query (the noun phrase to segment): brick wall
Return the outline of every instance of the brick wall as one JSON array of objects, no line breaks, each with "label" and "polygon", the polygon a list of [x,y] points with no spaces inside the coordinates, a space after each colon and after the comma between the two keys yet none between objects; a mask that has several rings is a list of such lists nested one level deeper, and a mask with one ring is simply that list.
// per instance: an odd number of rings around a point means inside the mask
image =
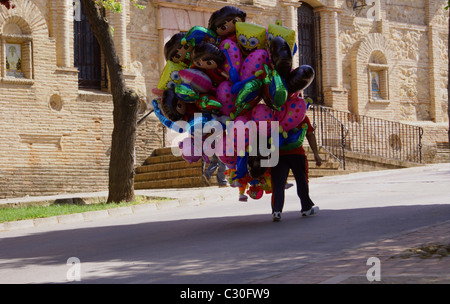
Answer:
[{"label": "brick wall", "polygon": [[[106,92],[84,92],[78,90],[77,70],[73,66],[73,27],[70,1],[40,0],[15,0],[16,9],[8,11],[0,6],[1,61],[0,69],[0,197],[106,190],[112,120],[112,97]],[[430,160],[437,142],[445,142],[448,125],[447,66],[448,14],[442,1],[435,0],[381,1],[381,22],[368,21],[363,10],[358,15],[347,7],[344,0],[326,1],[306,0],[322,18],[322,45],[325,104],[342,110],[363,111],[366,115],[421,125],[425,130],[424,143]],[[188,29],[192,25],[205,25],[211,13],[225,5],[238,5],[247,12],[249,22],[266,25],[281,17],[284,25],[296,28],[298,1],[290,0],[231,0],[227,1],[215,0],[139,1],[147,6],[143,11],[130,6],[129,1],[121,0],[125,8],[124,15],[108,16],[113,23],[120,58],[124,62],[126,80],[148,104],[155,96],[150,92],[156,85],[165,62],[162,52],[164,41],[175,31]],[[370,103],[367,66],[361,67],[362,61],[371,59],[370,48],[362,52],[365,42],[375,50],[381,50],[389,66],[389,103]],[[136,149],[136,164],[140,165],[155,148],[162,146],[163,129],[153,114],[138,130]],[[25,79],[7,78],[4,57],[4,43],[18,43],[23,45],[24,69]],[[186,19],[165,20],[167,11]],[[178,25],[187,20],[183,29]],[[144,106],[141,115],[147,111]]]}]

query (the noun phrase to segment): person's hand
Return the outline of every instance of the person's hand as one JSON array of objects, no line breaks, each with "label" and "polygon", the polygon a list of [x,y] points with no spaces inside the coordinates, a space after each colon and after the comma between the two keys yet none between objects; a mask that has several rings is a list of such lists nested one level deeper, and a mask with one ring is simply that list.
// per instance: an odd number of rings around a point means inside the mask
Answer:
[{"label": "person's hand", "polygon": [[319,154],[315,154],[314,156],[316,163],[317,166],[320,167],[322,163],[322,160]]}]

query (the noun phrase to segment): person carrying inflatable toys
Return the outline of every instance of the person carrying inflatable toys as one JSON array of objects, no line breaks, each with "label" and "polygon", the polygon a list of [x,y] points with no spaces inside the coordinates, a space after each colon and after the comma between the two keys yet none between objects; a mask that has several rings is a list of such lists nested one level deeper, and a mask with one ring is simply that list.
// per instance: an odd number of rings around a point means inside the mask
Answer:
[{"label": "person carrying inflatable toys", "polygon": [[[271,168],[272,194],[272,201],[271,199],[273,221],[277,222],[281,220],[281,216],[283,209],[285,197],[285,192],[286,182],[289,174],[289,170],[292,170],[297,184],[297,194],[300,200],[301,206],[301,212],[302,216],[308,216],[316,214],[319,210],[319,207],[315,206],[309,195],[309,190],[307,172],[307,163],[306,154],[302,144],[304,140],[302,140],[300,145],[294,145],[292,149],[286,149],[281,146],[280,149],[279,161],[277,165]],[[311,124],[309,119],[306,115],[304,119],[298,126],[297,129],[307,130],[305,134],[314,134],[314,129]],[[317,149],[317,143],[310,141],[310,145],[313,150],[317,164],[322,164]],[[314,138],[310,135],[309,135],[309,138]]]},{"label": "person carrying inflatable toys", "polygon": [[230,39],[236,42],[236,22],[245,22],[247,13],[238,8],[233,6],[224,6],[219,10],[214,12],[211,16],[208,23],[208,28],[217,34],[218,36],[219,43],[226,39]]},{"label": "person carrying inflatable toys", "polygon": [[[311,215],[318,211],[310,199],[307,190],[307,163],[302,146],[305,137],[310,140],[313,129],[305,116],[308,105],[304,99],[302,93],[314,79],[314,69],[306,65],[293,69],[292,60],[296,50],[296,31],[282,26],[280,21],[264,26],[246,22],[247,14],[239,8],[232,6],[225,6],[211,15],[207,27],[193,26],[188,32],[175,34],[164,44],[164,55],[167,61],[156,88],[151,91],[158,97],[152,101],[156,115],[163,125],[180,133],[187,133],[190,137],[178,143],[184,160],[190,163],[203,159],[208,163],[210,154],[204,144],[215,136],[205,137],[205,126],[218,122],[224,127],[230,120],[235,126],[247,120],[257,130],[247,135],[248,126],[244,124],[244,141],[238,140],[239,135],[225,136],[210,147],[229,168],[228,175],[231,185],[239,187],[239,201],[247,201],[248,197],[259,199],[265,194],[272,193],[273,211],[281,215],[284,202],[284,189],[286,185],[287,173],[291,167],[296,177],[303,215]],[[280,157],[278,165],[268,168],[262,168],[260,155],[253,156],[252,138],[265,137],[269,143],[273,139],[271,122],[279,122],[280,129],[276,133]],[[191,139],[201,137],[202,146]],[[232,134],[227,127],[223,134]],[[317,153],[316,162],[320,164],[320,157]]]}]

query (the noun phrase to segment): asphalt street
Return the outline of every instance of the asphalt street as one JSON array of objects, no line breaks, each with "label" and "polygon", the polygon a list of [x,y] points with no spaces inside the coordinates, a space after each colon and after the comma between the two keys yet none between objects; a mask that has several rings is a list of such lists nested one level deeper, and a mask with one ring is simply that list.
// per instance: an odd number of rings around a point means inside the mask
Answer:
[{"label": "asphalt street", "polygon": [[74,264],[67,263],[69,258],[76,258],[79,283],[233,283],[249,283],[298,268],[333,254],[423,227],[450,221],[450,163],[397,170],[390,170],[313,179],[309,182],[312,200],[321,208],[318,215],[306,218],[300,216],[300,205],[295,186],[288,190],[281,222],[273,224],[270,213],[270,195],[265,195],[259,200],[250,200],[246,203],[238,202],[238,190],[234,188],[222,188],[212,187],[188,190],[184,189],[164,191],[160,190],[140,192],[152,195],[163,195],[177,198],[202,197],[198,204],[128,215],[96,219],[80,222],[6,231],[0,231],[0,283],[65,283],[74,278]]}]

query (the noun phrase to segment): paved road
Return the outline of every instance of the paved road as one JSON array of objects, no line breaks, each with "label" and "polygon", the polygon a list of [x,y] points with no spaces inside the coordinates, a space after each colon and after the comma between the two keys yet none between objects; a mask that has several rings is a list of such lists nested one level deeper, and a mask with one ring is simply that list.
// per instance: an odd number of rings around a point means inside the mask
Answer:
[{"label": "paved road", "polygon": [[[171,195],[181,197],[201,195],[205,198],[201,205],[144,212],[137,214],[75,223],[0,232],[0,283],[42,283],[67,282],[68,258],[75,257],[80,260],[81,283],[250,283],[298,268],[331,255],[416,229],[450,220],[450,163],[417,168],[353,174],[339,177],[311,179],[311,197],[321,209],[319,215],[301,219],[295,187],[288,190],[285,208],[281,223],[272,223],[270,213],[270,196],[264,196],[261,200],[242,203],[237,202],[237,189],[212,187],[199,189],[172,191]],[[149,195],[162,194],[162,191],[148,191]]]}]

